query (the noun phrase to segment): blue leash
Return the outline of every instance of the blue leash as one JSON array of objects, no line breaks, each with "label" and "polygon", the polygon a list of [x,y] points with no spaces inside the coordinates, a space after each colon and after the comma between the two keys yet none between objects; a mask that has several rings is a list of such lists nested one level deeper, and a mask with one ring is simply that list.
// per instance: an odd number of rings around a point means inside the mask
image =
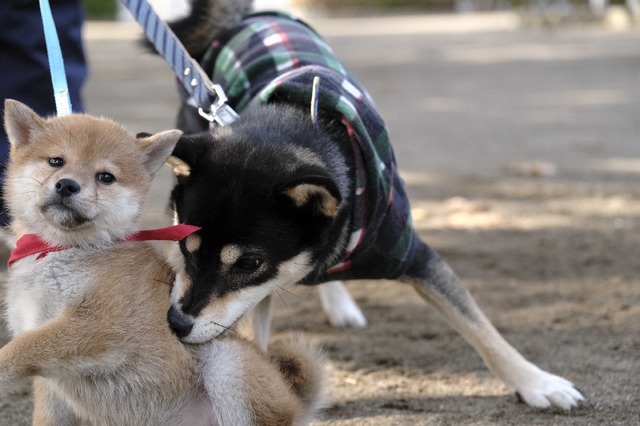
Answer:
[{"label": "blue leash", "polygon": [[68,88],[64,63],[56,28],[53,18],[49,2],[48,0],[39,0],[41,14],[49,63],[51,77],[54,93],[54,99],[58,116],[68,115],[72,114],[72,107]]},{"label": "blue leash", "polygon": [[189,55],[184,47],[165,22],[161,20],[146,0],[120,0],[131,12],[143,29],[148,39],[171,67],[186,90],[194,99],[199,108],[199,114],[209,121],[211,127],[216,123],[221,126],[225,126],[236,120],[239,115],[226,103],[227,98],[222,88],[218,84],[213,84],[197,62]]}]

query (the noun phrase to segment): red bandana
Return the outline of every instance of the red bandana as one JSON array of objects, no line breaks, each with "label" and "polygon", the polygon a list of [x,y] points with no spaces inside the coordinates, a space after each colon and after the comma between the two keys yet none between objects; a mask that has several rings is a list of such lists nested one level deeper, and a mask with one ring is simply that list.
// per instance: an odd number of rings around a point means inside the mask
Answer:
[{"label": "red bandana", "polygon": [[[17,240],[16,244],[16,248],[12,250],[8,263],[9,267],[16,261],[28,256],[35,254],[40,253],[37,259],[40,259],[49,253],[64,250],[72,246],[52,246],[34,234],[26,234]],[[130,235],[124,240],[128,242],[137,241],[164,240],[171,241],[178,241],[201,229],[200,227],[183,224],[152,230],[143,230]]]}]

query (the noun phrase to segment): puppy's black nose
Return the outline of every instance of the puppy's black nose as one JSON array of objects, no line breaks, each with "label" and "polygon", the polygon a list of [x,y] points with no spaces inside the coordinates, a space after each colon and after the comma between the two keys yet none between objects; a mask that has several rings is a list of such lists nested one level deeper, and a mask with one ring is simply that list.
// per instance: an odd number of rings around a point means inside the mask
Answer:
[{"label": "puppy's black nose", "polygon": [[79,192],[81,188],[79,184],[71,179],[63,178],[58,181],[55,186],[56,192],[62,196],[62,197],[66,197],[70,196]]},{"label": "puppy's black nose", "polygon": [[189,318],[182,314],[172,305],[168,312],[168,320],[170,327],[177,337],[182,338],[187,336],[190,332],[193,327],[193,324]]}]

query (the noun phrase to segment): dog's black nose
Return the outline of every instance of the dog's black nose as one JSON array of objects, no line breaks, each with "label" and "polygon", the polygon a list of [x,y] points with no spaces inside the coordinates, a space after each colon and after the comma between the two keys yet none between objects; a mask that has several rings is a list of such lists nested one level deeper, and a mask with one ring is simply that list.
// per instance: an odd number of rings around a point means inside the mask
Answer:
[{"label": "dog's black nose", "polygon": [[172,305],[168,312],[168,320],[170,327],[176,335],[177,337],[182,338],[188,335],[193,327],[193,324],[189,318],[182,314]]},{"label": "dog's black nose", "polygon": [[81,187],[78,183],[72,180],[67,178],[63,178],[58,181],[55,186],[57,193],[63,197],[67,197],[80,192]]}]

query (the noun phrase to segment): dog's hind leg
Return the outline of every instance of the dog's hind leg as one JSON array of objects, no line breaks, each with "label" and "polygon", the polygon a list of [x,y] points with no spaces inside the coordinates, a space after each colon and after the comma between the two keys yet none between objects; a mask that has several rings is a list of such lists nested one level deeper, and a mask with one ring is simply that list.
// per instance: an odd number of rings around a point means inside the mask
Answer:
[{"label": "dog's hind leg", "polygon": [[336,327],[350,327],[361,328],[367,326],[367,320],[342,281],[331,281],[318,286],[318,290],[323,309],[328,318],[329,322]]},{"label": "dog's hind leg", "polygon": [[297,341],[277,343],[266,355],[248,341],[232,336],[226,336],[217,338],[197,347],[204,387],[214,409],[214,414],[219,425],[290,425],[307,424],[311,417],[326,401],[326,382],[324,370],[324,359],[320,352],[311,345]]},{"label": "dog's hind leg", "polygon": [[564,409],[572,409],[583,397],[572,383],[563,378],[544,371],[527,360],[503,338],[478,307],[470,294],[456,275],[444,260],[427,245],[420,243],[414,261],[401,281],[411,283],[417,291],[479,354],[489,369],[530,406],[545,408],[551,406],[557,406]]}]

